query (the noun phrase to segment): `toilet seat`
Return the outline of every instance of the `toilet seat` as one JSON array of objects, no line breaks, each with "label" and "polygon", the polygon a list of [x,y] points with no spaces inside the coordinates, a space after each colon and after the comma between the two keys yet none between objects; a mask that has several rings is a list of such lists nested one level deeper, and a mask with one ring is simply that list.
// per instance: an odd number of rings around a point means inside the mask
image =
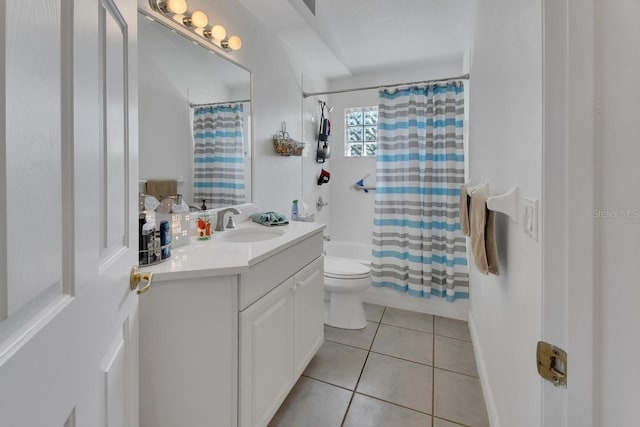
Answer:
[{"label": "toilet seat", "polygon": [[342,279],[360,279],[369,277],[371,273],[371,268],[358,262],[345,259],[328,256],[325,256],[324,263],[324,276],[329,278]]}]

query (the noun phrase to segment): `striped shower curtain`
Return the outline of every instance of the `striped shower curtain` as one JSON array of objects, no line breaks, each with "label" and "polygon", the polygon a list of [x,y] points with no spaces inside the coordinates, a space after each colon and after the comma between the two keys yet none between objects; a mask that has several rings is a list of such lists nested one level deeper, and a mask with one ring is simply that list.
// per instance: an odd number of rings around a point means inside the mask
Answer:
[{"label": "striped shower curtain", "polygon": [[194,108],[194,202],[207,201],[207,205],[211,207],[219,207],[244,203],[245,199],[243,116],[243,104],[226,104],[216,106],[200,107]]},{"label": "striped shower curtain", "polygon": [[468,273],[465,238],[461,231],[459,219],[459,188],[464,182],[464,151],[463,144],[464,90],[462,82],[423,85],[402,89],[384,89],[379,92],[379,112],[376,192],[374,222],[372,276],[374,286],[389,287],[413,296],[428,298],[434,295],[453,301],[459,298],[468,298]]}]

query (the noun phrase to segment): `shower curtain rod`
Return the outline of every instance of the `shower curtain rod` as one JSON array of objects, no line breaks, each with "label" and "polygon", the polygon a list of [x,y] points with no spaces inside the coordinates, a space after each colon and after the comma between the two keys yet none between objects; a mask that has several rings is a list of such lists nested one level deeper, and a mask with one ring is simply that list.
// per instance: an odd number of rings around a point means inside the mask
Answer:
[{"label": "shower curtain rod", "polygon": [[218,105],[226,104],[239,103],[251,102],[251,100],[250,99],[246,99],[244,100],[229,101],[221,102],[207,103],[201,104],[197,104],[191,103],[189,104],[191,108],[198,107],[204,107]]},{"label": "shower curtain rod", "polygon": [[318,92],[311,93],[303,92],[303,99],[311,96],[333,94],[359,91],[377,89],[387,88],[399,86],[405,86],[409,85],[429,83],[433,83],[457,80],[467,80],[470,78],[470,74],[466,74],[456,77],[451,77],[412,82],[391,84],[347,89],[346,89]]}]

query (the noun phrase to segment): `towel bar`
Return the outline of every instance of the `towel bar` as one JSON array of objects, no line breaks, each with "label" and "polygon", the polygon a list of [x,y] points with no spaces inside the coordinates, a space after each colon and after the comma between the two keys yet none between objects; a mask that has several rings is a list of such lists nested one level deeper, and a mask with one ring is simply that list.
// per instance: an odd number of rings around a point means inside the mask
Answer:
[{"label": "towel bar", "polygon": [[520,206],[519,191],[519,187],[515,186],[508,191],[500,195],[487,197],[487,208],[493,211],[503,213],[509,216],[512,221],[517,224],[519,223],[519,210]]},{"label": "towel bar", "polygon": [[362,186],[357,184],[353,184],[352,188],[356,190],[357,191],[363,191],[367,192],[370,191],[375,191],[377,187],[373,186]]},{"label": "towel bar", "polygon": [[474,192],[477,191],[483,192],[488,195],[489,191],[489,185],[487,181],[484,181],[478,184],[474,185],[468,185],[472,182],[470,181],[466,184],[467,194],[470,195]]}]

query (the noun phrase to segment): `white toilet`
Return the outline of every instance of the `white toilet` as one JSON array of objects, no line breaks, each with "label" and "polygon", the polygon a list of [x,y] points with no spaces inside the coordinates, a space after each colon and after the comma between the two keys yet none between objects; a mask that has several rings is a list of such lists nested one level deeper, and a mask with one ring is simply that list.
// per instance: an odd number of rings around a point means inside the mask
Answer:
[{"label": "white toilet", "polygon": [[371,285],[371,270],[369,266],[349,259],[325,256],[324,263],[324,289],[329,295],[328,306],[325,311],[325,325],[346,329],[362,329],[367,325],[361,297],[361,293]]}]

